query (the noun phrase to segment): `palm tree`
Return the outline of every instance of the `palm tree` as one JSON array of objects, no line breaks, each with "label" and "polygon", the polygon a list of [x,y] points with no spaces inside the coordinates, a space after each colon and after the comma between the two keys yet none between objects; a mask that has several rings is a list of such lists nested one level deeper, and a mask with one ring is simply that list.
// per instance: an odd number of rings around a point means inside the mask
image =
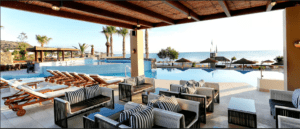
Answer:
[{"label": "palm tree", "polygon": [[125,41],[126,37],[128,34],[128,29],[124,28],[119,28],[119,30],[117,30],[117,33],[123,37],[123,57],[124,59],[126,55],[125,50]]},{"label": "palm tree", "polygon": [[231,68],[231,65],[234,60],[236,60],[236,57],[235,56],[231,58],[230,68],[229,69]]},{"label": "palm tree", "polygon": [[107,41],[106,43],[107,51],[107,55],[106,55],[108,58],[109,54],[109,46],[110,48],[109,38],[110,34],[108,32],[107,26],[105,27],[103,27],[103,31],[100,32],[103,33],[104,33]]},{"label": "palm tree", "polygon": [[51,38],[46,37],[48,36],[44,36],[36,35],[37,42],[38,41],[41,45],[41,47],[44,47],[44,44],[48,44],[49,41],[53,39]]},{"label": "palm tree", "polygon": [[[81,52],[81,57],[85,57],[83,55],[85,50],[89,47],[89,45],[85,43],[82,44],[82,46],[79,42],[79,48]],[[79,49],[77,47],[73,46],[74,48]]]},{"label": "palm tree", "polygon": [[148,44],[149,43],[148,40],[148,29],[146,29],[145,32],[145,48],[146,56],[147,60],[149,57]]},{"label": "palm tree", "polygon": [[111,36],[117,32],[117,31],[115,26],[110,26],[106,27],[107,29],[107,33],[111,34],[110,35],[110,44],[111,54],[111,58],[113,55],[113,36]]}]

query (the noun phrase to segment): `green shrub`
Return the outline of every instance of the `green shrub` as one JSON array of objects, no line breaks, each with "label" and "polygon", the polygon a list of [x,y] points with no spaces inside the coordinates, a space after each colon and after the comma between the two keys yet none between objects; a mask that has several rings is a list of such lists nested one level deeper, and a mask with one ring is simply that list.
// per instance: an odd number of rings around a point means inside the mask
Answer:
[{"label": "green shrub", "polygon": [[192,67],[195,67],[196,65],[196,63],[194,61],[192,64]]}]

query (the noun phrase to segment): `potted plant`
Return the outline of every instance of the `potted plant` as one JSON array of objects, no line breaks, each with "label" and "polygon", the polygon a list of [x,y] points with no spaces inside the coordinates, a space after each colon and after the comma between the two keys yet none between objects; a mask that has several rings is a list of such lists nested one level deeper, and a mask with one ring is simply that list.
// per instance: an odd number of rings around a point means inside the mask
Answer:
[{"label": "potted plant", "polygon": [[196,65],[196,63],[194,61],[192,64],[192,67],[195,67]]},{"label": "potted plant", "polygon": [[91,55],[94,55],[94,45],[91,45]]}]

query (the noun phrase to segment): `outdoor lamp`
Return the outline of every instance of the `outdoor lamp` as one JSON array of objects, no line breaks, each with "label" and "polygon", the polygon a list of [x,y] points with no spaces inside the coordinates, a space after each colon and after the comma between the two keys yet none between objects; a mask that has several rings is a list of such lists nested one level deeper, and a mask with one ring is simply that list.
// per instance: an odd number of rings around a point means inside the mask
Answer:
[{"label": "outdoor lamp", "polygon": [[271,6],[275,6],[276,5],[276,1],[274,0],[272,0],[271,5]]},{"label": "outdoor lamp", "polygon": [[136,49],[133,49],[132,52],[132,54],[136,54]]},{"label": "outdoor lamp", "polygon": [[56,11],[59,11],[60,9],[60,8],[56,6],[52,6],[52,9]]}]

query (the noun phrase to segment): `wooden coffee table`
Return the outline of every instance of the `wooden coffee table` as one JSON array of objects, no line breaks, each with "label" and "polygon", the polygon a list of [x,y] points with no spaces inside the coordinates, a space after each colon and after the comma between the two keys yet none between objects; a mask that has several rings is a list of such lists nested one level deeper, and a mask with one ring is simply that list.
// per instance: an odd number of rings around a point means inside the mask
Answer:
[{"label": "wooden coffee table", "polygon": [[247,99],[239,98],[232,97],[229,103],[228,110],[228,123],[244,126],[253,128],[257,128],[257,118],[255,105],[255,101],[251,99]]}]

